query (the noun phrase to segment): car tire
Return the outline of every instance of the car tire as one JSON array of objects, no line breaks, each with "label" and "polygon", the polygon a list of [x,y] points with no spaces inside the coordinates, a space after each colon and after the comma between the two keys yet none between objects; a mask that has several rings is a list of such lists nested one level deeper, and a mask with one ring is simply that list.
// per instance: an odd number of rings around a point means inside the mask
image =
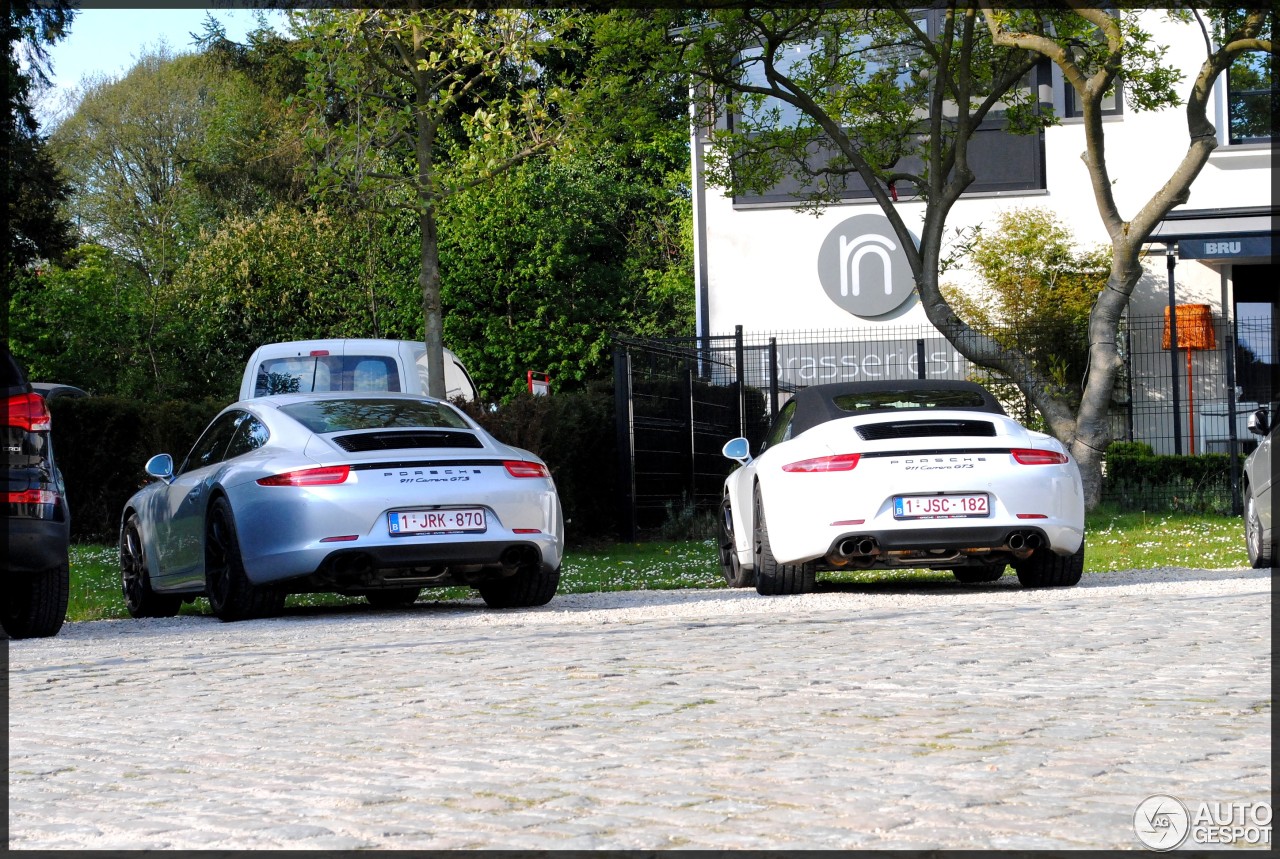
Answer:
[{"label": "car tire", "polygon": [[996,581],[1002,578],[1006,570],[1006,564],[993,564],[952,569],[952,573],[959,582],[969,584],[982,583]]},{"label": "car tire", "polygon": [[721,527],[719,552],[723,575],[730,588],[745,588],[755,585],[755,574],[753,569],[743,567],[740,563],[735,544],[733,528],[732,512],[729,500],[726,496],[721,505]]},{"label": "car tire", "polygon": [[814,591],[816,578],[816,564],[812,562],[797,564],[779,564],[772,553],[760,490],[757,485],[754,496],[755,517],[753,537],[755,566],[755,585],[758,593],[764,595],[784,595],[808,593]]},{"label": "car tire", "polygon": [[1020,583],[1025,588],[1057,587],[1067,587],[1076,585],[1081,580],[1084,563],[1085,545],[1083,539],[1076,553],[1066,556],[1058,555],[1047,547],[1036,549],[1029,558],[1013,563]]},{"label": "car tire", "polygon": [[523,566],[515,575],[480,584],[476,588],[489,608],[508,608],[541,606],[547,604],[555,595],[560,577],[560,567],[547,571],[541,563]]},{"label": "car tire", "polygon": [[141,538],[136,515],[130,515],[121,536],[120,551],[121,589],[127,611],[132,618],[163,618],[176,616],[182,604],[182,597],[156,593],[151,587]]},{"label": "car tire", "polygon": [[219,496],[211,505],[205,530],[206,574],[206,594],[213,614],[224,622],[272,616],[281,613],[286,595],[283,591],[252,585],[245,572],[230,504],[225,497]]},{"label": "car tire", "polygon": [[420,594],[421,588],[395,588],[368,592],[364,596],[371,606],[384,609],[403,608],[413,605],[417,600]]},{"label": "car tire", "polygon": [[1246,547],[1249,561],[1252,567],[1259,569],[1273,567],[1276,559],[1274,540],[1264,543],[1262,527],[1258,513],[1256,500],[1250,492],[1246,492],[1244,502],[1244,519]]},{"label": "car tire", "polygon": [[56,635],[64,623],[69,597],[69,564],[62,565],[33,576],[13,576],[4,584],[5,599],[0,621],[6,634],[13,639],[48,637]]}]

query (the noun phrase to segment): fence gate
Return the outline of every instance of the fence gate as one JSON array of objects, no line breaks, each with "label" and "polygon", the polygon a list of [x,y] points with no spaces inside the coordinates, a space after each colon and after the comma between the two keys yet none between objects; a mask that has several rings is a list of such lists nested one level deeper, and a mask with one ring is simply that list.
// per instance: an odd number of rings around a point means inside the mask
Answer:
[{"label": "fence gate", "polygon": [[748,393],[738,369],[743,364],[675,343],[617,338],[614,351],[616,420],[620,483],[619,537],[634,541],[643,533],[652,533],[684,508],[712,509],[719,505],[724,481],[734,464],[720,453],[725,442],[736,436],[762,439],[768,420],[759,391]]}]

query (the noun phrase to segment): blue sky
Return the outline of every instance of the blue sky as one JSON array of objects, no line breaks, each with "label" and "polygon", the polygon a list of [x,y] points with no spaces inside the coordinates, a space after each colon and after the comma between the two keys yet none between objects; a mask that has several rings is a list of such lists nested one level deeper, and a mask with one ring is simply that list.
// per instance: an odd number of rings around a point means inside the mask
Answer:
[{"label": "blue sky", "polygon": [[[87,76],[100,73],[115,76],[127,71],[145,51],[163,42],[176,54],[195,50],[191,34],[204,32],[203,22],[209,13],[225,26],[229,38],[239,40],[256,25],[253,12],[246,9],[168,9],[80,9],[74,17],[69,34],[49,50],[52,61],[52,76],[58,91],[49,94],[40,102],[41,112],[47,116],[56,114],[62,93],[71,90]],[[269,13],[269,21],[282,30],[281,13]]]}]

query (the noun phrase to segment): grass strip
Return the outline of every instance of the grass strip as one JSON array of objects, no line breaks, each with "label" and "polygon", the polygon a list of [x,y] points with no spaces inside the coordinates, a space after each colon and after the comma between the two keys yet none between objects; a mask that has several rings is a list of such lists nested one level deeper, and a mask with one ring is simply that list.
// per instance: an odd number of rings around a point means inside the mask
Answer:
[{"label": "grass strip", "polygon": [[[1240,568],[1248,565],[1239,518],[1188,514],[1156,514],[1099,509],[1089,515],[1086,530],[1086,573],[1169,567],[1204,569]],[[724,587],[713,539],[668,542],[620,543],[587,549],[570,549],[565,555],[559,594]],[[127,618],[120,589],[117,547],[97,544],[77,544],[71,549],[71,589],[67,621]],[[891,570],[824,574],[819,578],[860,584],[902,580],[953,581],[948,571]],[[286,606],[324,606],[365,603],[363,598],[331,594],[291,594]],[[469,588],[447,588],[423,591],[423,600],[456,600],[476,598]],[[205,599],[183,606],[182,614],[209,614]]]}]

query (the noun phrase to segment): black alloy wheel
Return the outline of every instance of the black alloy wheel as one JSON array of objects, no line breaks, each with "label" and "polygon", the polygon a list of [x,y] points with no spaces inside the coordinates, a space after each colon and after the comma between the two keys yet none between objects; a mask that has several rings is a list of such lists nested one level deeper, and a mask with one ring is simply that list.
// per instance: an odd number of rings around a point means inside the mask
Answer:
[{"label": "black alloy wheel", "polygon": [[161,618],[176,616],[183,600],[180,596],[158,594],[151,588],[144,550],[136,515],[130,515],[121,536],[120,553],[121,587],[127,611],[134,618]]},{"label": "black alloy wheel", "polygon": [[245,571],[240,551],[231,506],[225,496],[218,496],[211,505],[207,521],[205,542],[206,560],[206,595],[214,615],[224,621],[229,621],[274,616],[282,610],[286,594],[274,589],[256,586],[250,582]]}]

